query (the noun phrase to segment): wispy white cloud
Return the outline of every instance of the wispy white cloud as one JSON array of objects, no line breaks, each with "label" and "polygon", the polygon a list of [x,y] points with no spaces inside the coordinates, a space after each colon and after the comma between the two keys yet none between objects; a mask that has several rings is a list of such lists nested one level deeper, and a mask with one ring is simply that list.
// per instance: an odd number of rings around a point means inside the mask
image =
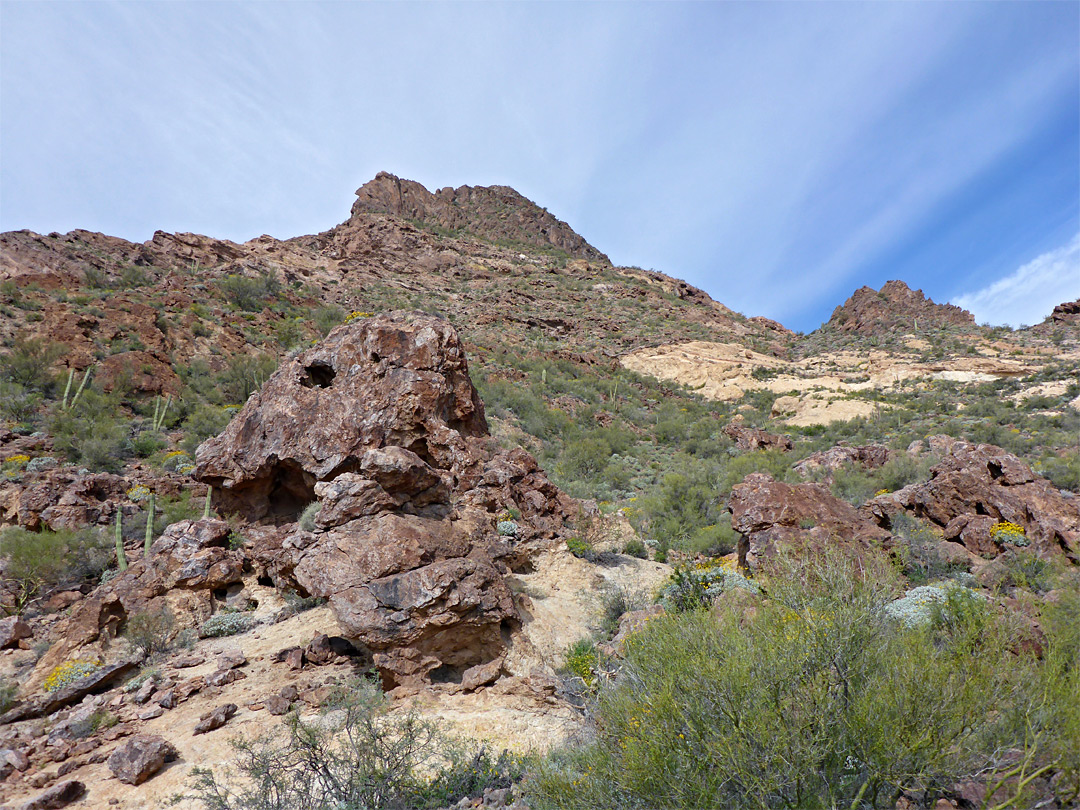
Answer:
[{"label": "wispy white cloud", "polygon": [[1010,275],[974,292],[962,295],[951,302],[972,312],[979,323],[1006,324],[1014,327],[1039,323],[1050,314],[1056,304],[1080,298],[1080,233],[1067,244],[1043,254],[1019,268]]}]

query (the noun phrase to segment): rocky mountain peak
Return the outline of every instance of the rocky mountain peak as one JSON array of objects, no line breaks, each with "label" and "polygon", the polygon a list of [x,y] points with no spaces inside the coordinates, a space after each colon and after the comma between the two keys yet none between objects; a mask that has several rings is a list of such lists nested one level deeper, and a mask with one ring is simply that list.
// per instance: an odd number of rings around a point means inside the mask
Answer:
[{"label": "rocky mountain peak", "polygon": [[470,233],[492,241],[560,250],[575,258],[608,263],[608,257],[587,242],[566,223],[507,186],[462,186],[457,188],[445,187],[433,193],[419,183],[398,177],[387,172],[379,172],[374,178],[356,191],[357,198],[352,208],[352,216],[376,213],[388,214],[419,222],[425,226]]},{"label": "rocky mountain peak", "polygon": [[854,332],[869,335],[885,332],[909,332],[915,329],[938,328],[949,326],[967,327],[976,325],[974,317],[970,312],[951,304],[937,304],[923,294],[922,290],[912,290],[901,280],[889,280],[878,291],[868,286],[860,287],[843,305],[837,307],[824,328],[846,332]]}]

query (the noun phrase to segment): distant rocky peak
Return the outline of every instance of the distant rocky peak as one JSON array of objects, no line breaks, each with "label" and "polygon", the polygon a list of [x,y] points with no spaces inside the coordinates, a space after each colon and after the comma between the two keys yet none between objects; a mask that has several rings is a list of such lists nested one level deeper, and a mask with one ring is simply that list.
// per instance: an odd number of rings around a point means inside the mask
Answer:
[{"label": "distant rocky peak", "polygon": [[869,335],[884,332],[905,332],[950,326],[971,327],[975,325],[975,318],[970,312],[951,304],[937,304],[923,294],[922,290],[912,290],[901,280],[889,280],[879,291],[866,286],[859,289],[842,305],[835,309],[829,321],[823,328]]},{"label": "distant rocky peak", "polygon": [[380,171],[374,178],[356,191],[357,198],[352,207],[352,216],[375,213],[388,214],[450,231],[464,231],[480,237],[505,244],[558,249],[574,258],[609,263],[608,257],[593,247],[567,224],[509,187],[505,186],[442,188],[433,193],[419,183]]}]

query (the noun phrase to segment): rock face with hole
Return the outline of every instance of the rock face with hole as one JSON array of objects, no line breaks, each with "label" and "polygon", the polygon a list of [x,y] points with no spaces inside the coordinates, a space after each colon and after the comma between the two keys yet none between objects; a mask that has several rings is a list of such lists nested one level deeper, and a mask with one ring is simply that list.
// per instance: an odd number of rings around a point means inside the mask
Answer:
[{"label": "rock face with hole", "polygon": [[[321,344],[283,364],[222,433],[199,448],[197,477],[213,486],[218,507],[256,522],[254,561],[280,586],[329,599],[344,634],[371,655],[387,686],[414,686],[437,681],[460,683],[467,670],[499,660],[520,620],[504,575],[528,566],[531,555],[545,543],[560,537],[575,513],[573,502],[551,483],[526,451],[499,450],[489,438],[482,403],[469,377],[465,354],[454,328],[444,319],[421,313],[398,312],[339,326]],[[501,537],[496,524],[508,511],[517,518],[517,536]]]}]

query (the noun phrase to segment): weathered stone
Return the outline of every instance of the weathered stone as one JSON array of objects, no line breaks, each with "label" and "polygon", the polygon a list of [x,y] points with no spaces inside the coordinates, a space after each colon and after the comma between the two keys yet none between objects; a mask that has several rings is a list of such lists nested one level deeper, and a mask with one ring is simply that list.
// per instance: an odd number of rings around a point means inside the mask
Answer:
[{"label": "weathered stone", "polygon": [[792,450],[793,442],[789,437],[770,433],[763,430],[751,428],[733,422],[723,427],[723,433],[734,441],[738,449],[746,451],[765,449],[778,449],[784,451]]},{"label": "weathered stone", "polygon": [[280,716],[286,714],[289,710],[292,702],[280,695],[271,695],[263,702],[266,709],[271,715]]},{"label": "weathered stone", "polygon": [[176,749],[163,738],[157,735],[141,734],[132,737],[112,753],[107,761],[108,767],[120,781],[133,785],[140,785],[159,771],[164,764],[177,756]]},{"label": "weathered stone", "polygon": [[243,672],[237,669],[231,669],[223,670],[219,669],[205,677],[205,683],[209,686],[220,687],[247,677]]},{"label": "weathered stone", "polygon": [[890,514],[903,509],[942,528],[946,540],[960,541],[971,553],[988,556],[1001,554],[1006,548],[992,536],[991,529],[997,522],[1011,522],[1022,528],[1033,552],[1046,558],[1061,557],[1080,563],[1080,500],[1067,497],[1047,480],[1036,475],[1026,463],[1001,448],[984,444],[977,445],[943,436],[932,436],[929,446],[943,458],[932,470],[927,482],[911,485],[897,492],[875,498],[872,505],[881,522],[887,525]]},{"label": "weathered stone", "polygon": [[194,735],[204,734],[222,727],[236,713],[238,708],[236,704],[229,703],[217,707],[211,711],[203,714],[193,730]]},{"label": "weathered stone", "polygon": [[18,810],[58,810],[82,798],[86,792],[86,787],[82,782],[75,780],[68,780],[57,784],[35,797],[19,805]]},{"label": "weathered stone", "polygon": [[32,631],[29,625],[18,616],[10,616],[0,620],[0,649],[17,646],[20,640],[32,637]]},{"label": "weathered stone", "polygon": [[127,661],[103,667],[96,672],[79,679],[71,684],[46,695],[41,704],[41,711],[45,714],[49,714],[63,707],[80,700],[87,695],[100,691],[118,680],[124,675],[136,668],[137,664],[132,661]]},{"label": "weathered stone", "polygon": [[237,646],[224,650],[218,655],[217,664],[219,670],[224,670],[236,668],[247,664],[247,659],[241,648]]},{"label": "weathered stone", "polygon": [[13,768],[18,771],[26,771],[29,767],[29,760],[23,751],[16,749],[5,749],[0,751],[0,763],[7,763]]},{"label": "weathered stone", "polygon": [[140,721],[147,721],[161,716],[165,713],[165,709],[159,705],[155,705],[137,714]]},{"label": "weathered stone", "polygon": [[845,444],[840,444],[826,450],[811,454],[794,465],[793,469],[804,479],[809,478],[819,471],[824,473],[824,482],[831,482],[835,471],[849,465],[857,465],[868,470],[879,469],[889,460],[890,452],[887,447],[880,445],[850,446]]},{"label": "weathered stone", "polygon": [[730,501],[733,528],[742,535],[739,545],[740,565],[756,570],[763,558],[772,554],[782,546],[823,546],[833,544],[854,544],[864,547],[872,543],[887,545],[891,540],[891,535],[880,527],[868,514],[835,497],[824,488],[813,484],[799,484],[791,485],[776,481],[764,473],[753,473],[733,488]]}]

